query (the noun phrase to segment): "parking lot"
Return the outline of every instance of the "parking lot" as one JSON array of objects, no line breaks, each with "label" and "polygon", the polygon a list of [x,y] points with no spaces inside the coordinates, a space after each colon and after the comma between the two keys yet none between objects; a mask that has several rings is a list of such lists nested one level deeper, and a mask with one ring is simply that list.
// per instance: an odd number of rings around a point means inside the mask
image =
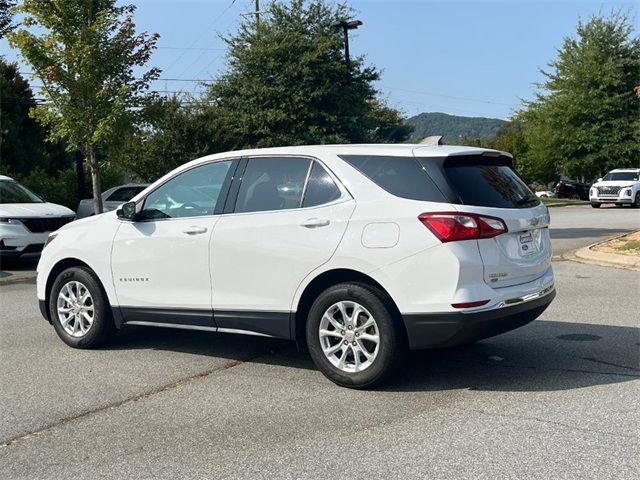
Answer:
[{"label": "parking lot", "polygon": [[[465,347],[412,354],[408,365],[391,383],[373,391],[356,391],[335,387],[316,370],[309,358],[291,344],[257,337],[145,328],[127,329],[108,348],[94,351],[72,350],[62,343],[39,313],[32,278],[0,285],[0,385],[2,389],[0,424],[0,479],[243,478],[638,478],[640,474],[640,325],[640,272],[565,261],[563,254],[606,237],[640,228],[639,210],[574,206],[551,208],[552,229],[558,297],[539,320],[521,329]],[[29,267],[16,269],[22,275]]]}]

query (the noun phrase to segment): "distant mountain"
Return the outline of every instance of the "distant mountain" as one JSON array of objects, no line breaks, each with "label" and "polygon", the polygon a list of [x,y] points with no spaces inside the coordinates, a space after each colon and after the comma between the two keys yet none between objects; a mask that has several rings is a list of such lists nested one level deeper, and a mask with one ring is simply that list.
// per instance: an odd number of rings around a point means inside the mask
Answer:
[{"label": "distant mountain", "polygon": [[407,124],[413,126],[414,130],[410,137],[413,140],[420,140],[425,137],[436,135],[443,135],[445,143],[454,143],[461,139],[486,139],[495,137],[500,129],[507,121],[493,118],[457,116],[436,112],[426,112],[417,115],[406,120]]}]

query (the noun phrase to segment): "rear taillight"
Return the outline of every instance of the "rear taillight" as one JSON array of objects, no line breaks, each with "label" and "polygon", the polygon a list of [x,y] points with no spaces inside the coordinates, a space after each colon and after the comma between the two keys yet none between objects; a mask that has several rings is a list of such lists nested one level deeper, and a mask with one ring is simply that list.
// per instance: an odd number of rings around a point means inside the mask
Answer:
[{"label": "rear taillight", "polygon": [[489,238],[499,235],[508,231],[505,222],[501,219],[494,217],[470,213],[454,212],[433,212],[431,213],[422,213],[418,218],[440,241],[445,242]]}]

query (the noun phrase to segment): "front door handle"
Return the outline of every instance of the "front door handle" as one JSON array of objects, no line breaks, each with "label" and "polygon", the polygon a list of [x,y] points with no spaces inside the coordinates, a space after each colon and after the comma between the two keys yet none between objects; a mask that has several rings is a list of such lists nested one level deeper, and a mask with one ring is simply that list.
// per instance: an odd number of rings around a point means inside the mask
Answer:
[{"label": "front door handle", "polygon": [[300,225],[306,228],[315,228],[320,227],[327,226],[330,224],[330,220],[326,219],[314,218],[310,218],[306,220]]},{"label": "front door handle", "polygon": [[190,235],[194,235],[206,233],[208,228],[204,227],[192,226],[184,230],[183,233]]}]

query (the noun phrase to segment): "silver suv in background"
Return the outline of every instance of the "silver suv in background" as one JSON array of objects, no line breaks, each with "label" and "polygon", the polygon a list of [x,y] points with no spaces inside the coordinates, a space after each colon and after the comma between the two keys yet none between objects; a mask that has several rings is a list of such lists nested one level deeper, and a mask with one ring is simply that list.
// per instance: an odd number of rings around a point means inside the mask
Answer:
[{"label": "silver suv in background", "polygon": [[[136,195],[146,188],[149,184],[126,184],[109,189],[102,193],[103,206],[105,212],[115,210],[118,206],[131,200]],[[79,204],[76,215],[77,219],[88,217],[94,215],[93,200],[91,199],[82,199]]]}]

